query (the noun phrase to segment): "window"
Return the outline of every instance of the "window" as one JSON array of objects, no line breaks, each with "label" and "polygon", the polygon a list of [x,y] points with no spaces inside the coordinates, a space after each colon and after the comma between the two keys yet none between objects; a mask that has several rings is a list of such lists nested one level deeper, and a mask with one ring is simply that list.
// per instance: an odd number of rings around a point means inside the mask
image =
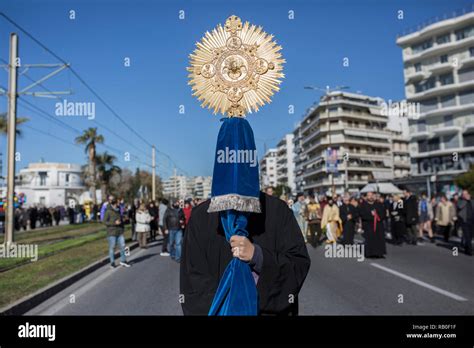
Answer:
[{"label": "window", "polygon": [[427,152],[428,150],[427,141],[425,140],[421,140],[423,141],[418,141],[418,152],[420,153]]},{"label": "window", "polygon": [[469,49],[470,57],[474,57],[474,47],[470,47]]},{"label": "window", "polygon": [[428,141],[428,151],[435,151],[440,149],[440,143],[439,138],[434,138],[429,140]]},{"label": "window", "polygon": [[458,71],[459,81],[460,82],[474,81],[474,67],[467,67],[469,68],[462,69]]},{"label": "window", "polygon": [[453,82],[453,77],[452,73],[448,73],[439,76],[439,80],[441,85],[445,85],[452,84]]},{"label": "window", "polygon": [[455,32],[456,36],[456,40],[461,40],[469,37],[474,36],[474,25],[467,27],[462,29]]},{"label": "window", "polygon": [[448,55],[444,55],[440,56],[440,63],[444,63],[448,62]]},{"label": "window", "polygon": [[465,147],[470,147],[474,146],[474,133],[469,133],[471,134],[464,134],[463,139],[464,148]]},{"label": "window", "polygon": [[412,46],[412,53],[415,54],[425,50],[431,47],[432,47],[432,40],[428,40],[416,45]]},{"label": "window", "polygon": [[39,177],[40,181],[39,185],[42,186],[46,186],[47,172],[39,172]]},{"label": "window", "polygon": [[69,185],[70,181],[70,174],[66,174],[65,177],[66,186],[67,185]]},{"label": "window", "polygon": [[450,35],[449,33],[441,36],[439,36],[437,37],[436,41],[438,45],[444,44],[450,42]]},{"label": "window", "polygon": [[414,63],[415,71],[416,72],[420,72],[422,70],[422,66],[421,63],[416,63],[415,65]]},{"label": "window", "polygon": [[444,124],[446,127],[451,126],[453,126],[454,125],[453,120],[453,115],[447,115],[445,116],[444,117]]},{"label": "window", "polygon": [[418,122],[417,127],[417,131],[420,132],[425,132],[427,130],[426,127],[426,120],[420,120],[422,121]]},{"label": "window", "polygon": [[415,84],[415,89],[416,93],[418,93],[431,89],[435,87],[435,78],[432,77],[425,81]]},{"label": "window", "polygon": [[441,97],[441,102],[443,109],[444,107],[455,106],[456,104],[456,102],[455,95],[449,95]]},{"label": "window", "polygon": [[451,134],[453,135],[444,136],[444,145],[445,149],[459,148],[459,139],[458,134]]},{"label": "window", "polygon": [[436,98],[434,98],[430,99],[424,100],[420,102],[420,112],[426,112],[437,109],[438,107]]},{"label": "window", "polygon": [[465,91],[459,93],[459,98],[461,106],[462,105],[474,103],[474,89]]}]

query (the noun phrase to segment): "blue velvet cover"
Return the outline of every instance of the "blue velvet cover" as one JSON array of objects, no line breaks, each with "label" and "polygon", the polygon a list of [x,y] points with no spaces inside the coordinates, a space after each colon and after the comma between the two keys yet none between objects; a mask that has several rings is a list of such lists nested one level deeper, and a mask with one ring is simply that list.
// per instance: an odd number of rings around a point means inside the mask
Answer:
[{"label": "blue velvet cover", "polygon": [[[253,132],[248,121],[243,118],[225,118],[219,132],[216,148],[212,188],[212,194],[209,212],[219,211],[221,222],[228,242],[233,235],[248,236],[248,231],[246,230],[248,213],[260,213],[258,162]],[[246,262],[234,257],[227,267],[221,279],[208,315],[258,315],[258,296],[255,281],[250,267]]]}]

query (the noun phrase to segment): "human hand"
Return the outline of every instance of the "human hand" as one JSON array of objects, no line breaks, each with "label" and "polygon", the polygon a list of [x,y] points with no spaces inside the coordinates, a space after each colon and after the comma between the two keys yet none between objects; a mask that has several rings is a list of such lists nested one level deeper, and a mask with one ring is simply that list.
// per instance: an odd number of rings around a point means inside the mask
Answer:
[{"label": "human hand", "polygon": [[243,261],[247,262],[251,260],[254,254],[255,247],[248,238],[241,236],[234,235],[230,239],[230,243],[232,250],[233,256],[238,258]]}]

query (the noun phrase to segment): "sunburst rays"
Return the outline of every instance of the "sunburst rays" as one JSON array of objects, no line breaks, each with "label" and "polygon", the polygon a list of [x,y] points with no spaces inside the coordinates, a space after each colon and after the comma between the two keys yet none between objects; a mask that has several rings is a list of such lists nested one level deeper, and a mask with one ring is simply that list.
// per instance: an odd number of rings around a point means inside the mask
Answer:
[{"label": "sunburst rays", "polygon": [[190,65],[187,69],[189,73],[189,83],[192,87],[193,94],[201,103],[202,107],[211,109],[214,114],[220,113],[229,116],[239,116],[258,111],[265,103],[270,103],[272,95],[279,90],[279,86],[284,75],[282,71],[285,62],[281,54],[281,46],[277,45],[272,36],[264,32],[262,28],[248,23],[243,24],[238,16],[230,16],[227,20],[224,27],[220,24],[210,32],[206,32],[201,41],[196,43],[196,49],[190,56]]}]

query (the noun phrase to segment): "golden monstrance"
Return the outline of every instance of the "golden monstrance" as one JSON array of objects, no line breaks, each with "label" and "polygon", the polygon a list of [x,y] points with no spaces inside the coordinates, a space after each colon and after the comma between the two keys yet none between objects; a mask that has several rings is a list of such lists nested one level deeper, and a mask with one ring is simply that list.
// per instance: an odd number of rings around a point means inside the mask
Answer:
[{"label": "golden monstrance", "polygon": [[258,27],[246,21],[244,25],[239,17],[233,15],[226,19],[224,27],[220,24],[211,32],[207,32],[200,42],[196,43],[196,49],[190,56],[189,83],[192,87],[193,93],[202,103],[202,107],[212,109],[214,114],[220,113],[232,117],[242,117],[253,111],[258,111],[261,106],[271,102],[271,96],[277,91],[284,75],[282,66],[285,61],[280,52],[281,48],[273,39],[273,35],[269,35],[263,31],[262,27]]}]

